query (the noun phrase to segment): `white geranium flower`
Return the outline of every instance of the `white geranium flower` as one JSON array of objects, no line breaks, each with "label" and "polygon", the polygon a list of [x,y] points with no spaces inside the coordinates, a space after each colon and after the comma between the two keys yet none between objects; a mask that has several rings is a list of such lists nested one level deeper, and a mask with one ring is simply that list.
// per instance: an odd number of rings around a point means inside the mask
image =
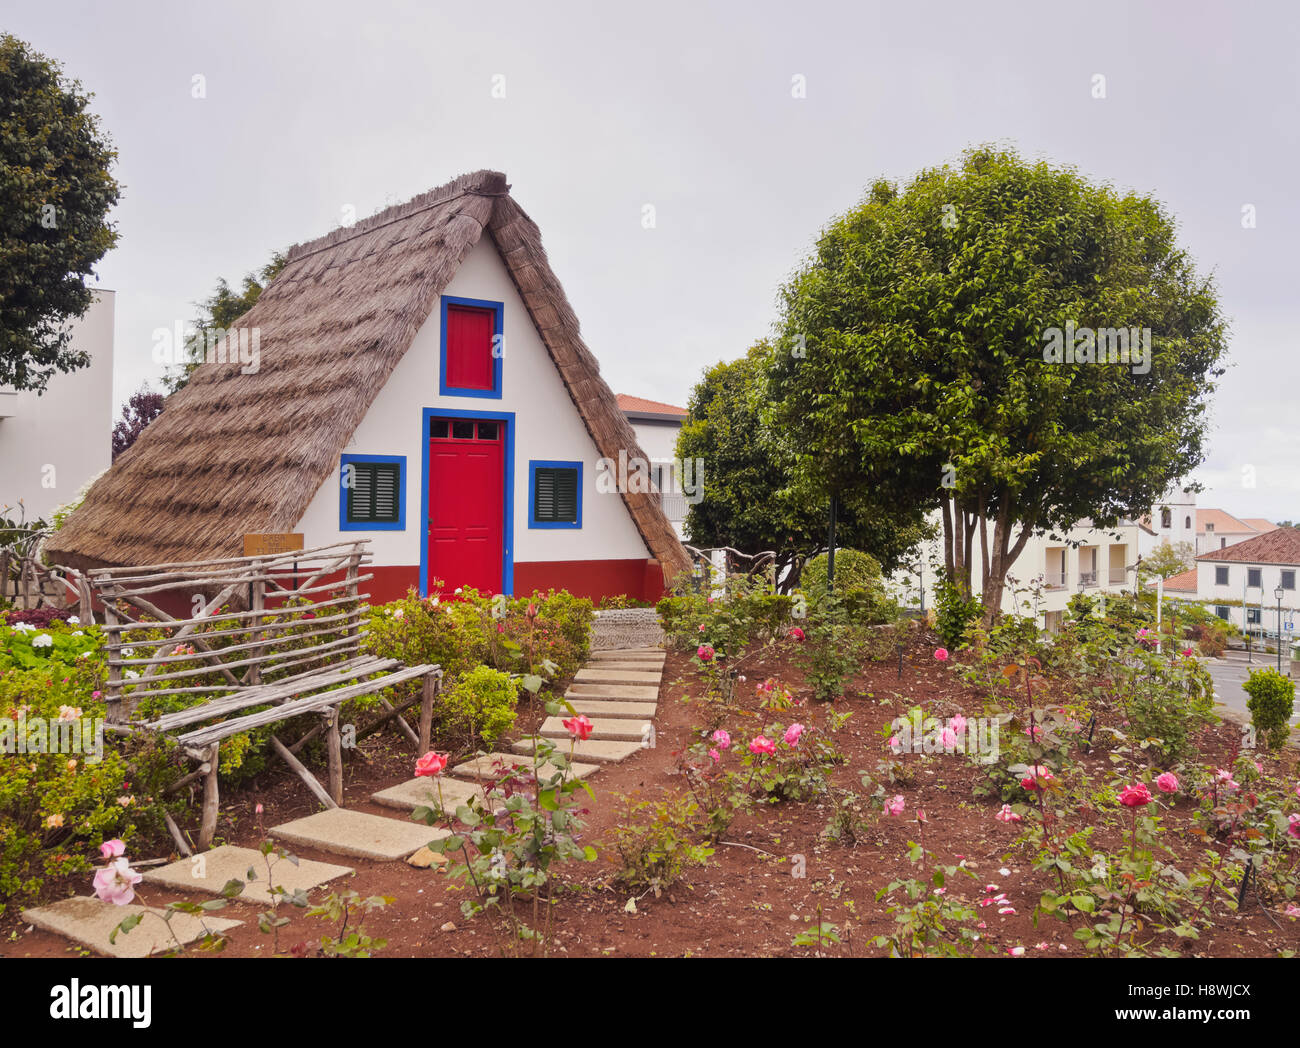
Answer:
[{"label": "white geranium flower", "polygon": [[65,621],[69,624],[74,625],[80,625],[80,620],[78,616],[73,615],[68,617]]},{"label": "white geranium flower", "polygon": [[52,637],[48,634],[40,634],[32,639],[31,644],[33,648],[42,648],[51,647],[53,643]]},{"label": "white geranium flower", "polygon": [[71,636],[84,636],[84,631],[79,630],[72,632]]},{"label": "white geranium flower", "polygon": [[17,623],[12,628],[17,631],[24,632],[35,632],[36,627],[28,623]]},{"label": "white geranium flower", "polygon": [[134,656],[134,649],[129,647],[121,649],[120,653],[123,658],[129,658]]},{"label": "white geranium flower", "polygon": [[127,679],[136,679],[139,675],[137,671],[127,669],[124,674]]}]

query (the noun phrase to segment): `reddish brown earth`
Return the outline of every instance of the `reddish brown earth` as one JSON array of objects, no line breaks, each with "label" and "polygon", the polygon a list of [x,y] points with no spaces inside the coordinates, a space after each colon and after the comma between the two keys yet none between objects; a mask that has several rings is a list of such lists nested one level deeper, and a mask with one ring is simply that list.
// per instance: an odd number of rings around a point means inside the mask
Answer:
[{"label": "reddish brown earth", "polygon": [[[596,862],[571,868],[576,884],[556,910],[555,953],[572,956],[783,956],[808,954],[790,940],[819,918],[851,927],[851,942],[829,953],[882,956],[868,940],[894,928],[875,892],[892,880],[914,875],[905,850],[918,828],[911,815],[919,805],[928,816],[924,843],[941,863],[965,862],[978,876],[951,886],[951,891],[974,902],[983,897],[985,884],[997,884],[1018,913],[999,917],[994,906],[978,909],[984,943],[996,956],[1023,945],[1028,956],[1080,956],[1084,951],[1066,922],[1045,918],[1036,929],[1031,914],[1049,880],[1012,848],[1020,830],[992,819],[999,804],[971,799],[972,765],[962,758],[905,758],[921,763],[914,787],[897,789],[907,800],[906,818],[884,818],[853,848],[820,838],[830,810],[823,802],[765,806],[737,820],[706,866],[688,870],[684,879],[661,898],[639,897],[634,914],[625,910],[629,895],[610,884],[616,868],[605,839],[619,817],[619,794],[649,799],[684,787],[675,769],[680,750],[693,741],[703,714],[684,698],[701,693],[688,659],[669,653],[656,725],[658,745],[596,774],[583,838],[602,854]],[[395,863],[374,863],[303,851],[302,857],[352,864],[358,872],[349,886],[363,895],[391,895],[395,903],[365,920],[366,933],[389,940],[384,956],[494,955],[497,947],[482,918],[466,921],[444,875]],[[933,660],[934,638],[916,636],[899,677],[896,659],[867,664],[837,708],[854,714],[836,738],[847,759],[832,777],[839,786],[860,789],[857,771],[873,769],[886,752],[879,729],[916,703],[941,713],[981,708],[952,665]],[[219,834],[231,843],[256,847],[265,828],[317,810],[298,780],[274,766],[253,787],[226,795]],[[1214,903],[1214,928],[1180,947],[1192,956],[1273,956],[1280,948],[1300,949],[1300,922],[1279,916],[1280,933],[1255,904],[1239,914],[1227,903]],[[366,739],[347,764],[345,806],[391,817],[400,814],[369,803],[370,793],[410,777],[414,753],[393,734]],[[66,956],[77,951],[61,938],[32,930],[12,914],[0,921],[0,956]],[[266,956],[273,940],[257,931],[254,907],[237,903],[220,914],[246,921],[231,932],[225,956]],[[300,910],[282,906],[291,923],[279,933],[283,951],[301,943],[311,953],[326,927]],[[773,676],[806,693],[788,648],[745,669],[750,682]],[[1165,814],[1168,844],[1190,856],[1201,851],[1189,834],[1191,803],[1185,800]],[[1207,730],[1198,745],[1204,760],[1227,759],[1237,730],[1224,724]],[[1264,758],[1269,770],[1297,779],[1295,752]],[[50,884],[47,899],[88,892],[89,878]],[[796,712],[761,719],[817,721],[821,711],[804,705]],[[1108,759],[1097,751],[1081,763],[1098,776]],[[805,856],[806,877],[791,876],[791,856]],[[1109,848],[1119,847],[1120,833],[1102,830],[1098,840]],[[153,890],[145,894],[152,905],[178,898]]]}]

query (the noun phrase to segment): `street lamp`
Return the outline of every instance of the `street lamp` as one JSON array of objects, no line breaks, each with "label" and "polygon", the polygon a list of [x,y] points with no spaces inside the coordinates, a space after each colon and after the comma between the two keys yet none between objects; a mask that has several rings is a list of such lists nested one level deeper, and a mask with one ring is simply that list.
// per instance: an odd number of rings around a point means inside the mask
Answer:
[{"label": "street lamp", "polygon": [[1277,671],[1280,676],[1282,670],[1282,612],[1281,603],[1284,591],[1280,584],[1274,591],[1274,595],[1277,601]]}]

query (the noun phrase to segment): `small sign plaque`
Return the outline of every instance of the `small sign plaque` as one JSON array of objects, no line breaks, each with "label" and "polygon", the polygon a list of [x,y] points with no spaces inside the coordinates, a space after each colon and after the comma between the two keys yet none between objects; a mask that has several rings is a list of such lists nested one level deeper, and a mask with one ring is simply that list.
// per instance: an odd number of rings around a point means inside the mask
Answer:
[{"label": "small sign plaque", "polygon": [[256,533],[243,535],[243,556],[264,556],[296,551],[304,549],[304,535],[300,533]]}]

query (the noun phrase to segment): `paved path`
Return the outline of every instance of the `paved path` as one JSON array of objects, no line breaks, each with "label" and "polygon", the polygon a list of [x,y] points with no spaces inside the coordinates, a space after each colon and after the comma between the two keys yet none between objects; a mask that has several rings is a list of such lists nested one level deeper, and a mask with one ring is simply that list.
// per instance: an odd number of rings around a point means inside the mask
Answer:
[{"label": "paved path", "polygon": [[[646,631],[640,622],[621,635],[636,637],[638,647],[595,649],[564,696],[578,714],[586,714],[596,727],[589,740],[573,744],[573,773],[585,778],[598,773],[603,764],[620,762],[653,743],[653,727],[665,659],[664,650],[642,644]],[[290,845],[339,856],[380,861],[404,861],[423,868],[441,859],[424,846],[448,832],[397,816],[388,817],[341,808],[326,810],[271,828],[269,835]],[[143,956],[166,949],[171,943],[160,920],[146,919],[134,931],[110,944],[107,937],[122,919],[144,907],[117,907],[92,897],[74,898],[24,911],[23,918],[38,927],[66,937],[95,952],[111,956]],[[218,895],[229,879],[247,880],[247,870],[256,869],[258,881],[251,882],[240,901],[265,905],[265,864],[259,851],[224,846],[146,874],[146,884]],[[442,780],[443,802],[452,809],[481,789],[483,780],[498,776],[504,767],[531,765],[535,741],[528,737],[513,744],[513,752],[482,754],[453,768]],[[354,870],[345,866],[301,860],[298,866],[282,864],[271,873],[276,882],[292,890],[310,890]],[[414,778],[372,794],[372,800],[387,808],[408,813],[437,796],[437,786],[430,778]],[[539,733],[569,753],[563,718],[547,718]],[[203,932],[196,918],[172,921],[182,941],[191,941]],[[212,928],[234,927],[240,921],[206,918]],[[608,631],[602,638],[607,645],[616,638]],[[550,765],[542,765],[541,774],[549,774]]]}]

